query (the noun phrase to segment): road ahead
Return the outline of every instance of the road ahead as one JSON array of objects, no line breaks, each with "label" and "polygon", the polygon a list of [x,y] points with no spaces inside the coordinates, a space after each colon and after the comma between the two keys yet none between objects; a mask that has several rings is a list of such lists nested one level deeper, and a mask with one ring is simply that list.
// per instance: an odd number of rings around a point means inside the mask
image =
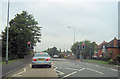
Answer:
[{"label": "road ahead", "polygon": [[[91,64],[91,63],[80,62],[75,60],[68,60],[68,59],[59,59],[60,58],[52,59],[52,68],[48,68],[48,67],[37,67],[37,68],[31,68],[31,63],[28,64],[20,69],[19,69],[14,72],[13,72],[11,74],[7,75],[7,77],[53,77],[59,79],[60,78],[60,79],[64,79],[69,77],[76,77],[77,78],[78,77],[78,79],[80,78],[81,79],[93,79],[93,78],[89,78],[89,77],[94,77],[94,79],[100,78],[99,79],[106,79],[105,77],[118,77],[118,70],[117,69],[114,69],[110,67],[104,67],[100,65]],[[117,79],[117,78],[107,78],[107,79]],[[104,77],[104,78],[101,78],[101,77]],[[96,78],[96,77],[98,77]],[[58,77],[59,77],[59,78]],[[80,77],[81,77],[81,78]],[[87,77],[87,78],[86,78]],[[73,78],[72,78],[73,79]]]},{"label": "road ahead", "polygon": [[54,67],[59,76],[59,77],[63,78],[70,77],[118,77],[118,70],[117,69],[109,68],[98,65],[96,65],[88,63],[82,62],[78,62],[74,60],[62,59],[53,59]]}]

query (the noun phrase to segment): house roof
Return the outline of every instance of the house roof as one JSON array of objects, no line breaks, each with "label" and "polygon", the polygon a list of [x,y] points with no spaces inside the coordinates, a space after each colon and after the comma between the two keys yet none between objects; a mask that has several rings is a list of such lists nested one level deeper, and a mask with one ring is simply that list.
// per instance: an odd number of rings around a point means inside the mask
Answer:
[{"label": "house roof", "polygon": [[114,40],[113,40],[109,42],[107,46],[108,47],[114,47]]},{"label": "house roof", "polygon": [[120,47],[120,40],[117,41],[118,47]]},{"label": "house roof", "polygon": [[103,44],[102,42],[98,47],[98,49],[103,49],[103,46],[105,46],[105,49],[108,43],[104,41],[103,40]]},{"label": "house roof", "polygon": [[[107,48],[115,47],[114,46],[114,40],[113,40],[109,42],[107,46]],[[117,47],[120,47],[120,40],[117,40]]]},{"label": "house roof", "polygon": [[[114,39],[117,39],[115,38],[108,43],[104,41],[102,42],[104,43],[101,43],[98,47],[98,49],[103,49],[103,45],[106,47],[104,48],[114,48]],[[117,40],[117,49],[119,47],[120,49],[120,40]]]}]

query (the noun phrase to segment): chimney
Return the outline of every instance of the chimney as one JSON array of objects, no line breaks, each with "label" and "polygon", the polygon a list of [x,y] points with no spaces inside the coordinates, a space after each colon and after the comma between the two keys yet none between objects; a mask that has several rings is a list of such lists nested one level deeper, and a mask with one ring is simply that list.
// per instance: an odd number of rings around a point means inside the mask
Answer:
[{"label": "chimney", "polygon": [[114,47],[117,47],[117,40],[115,36],[114,39]]}]

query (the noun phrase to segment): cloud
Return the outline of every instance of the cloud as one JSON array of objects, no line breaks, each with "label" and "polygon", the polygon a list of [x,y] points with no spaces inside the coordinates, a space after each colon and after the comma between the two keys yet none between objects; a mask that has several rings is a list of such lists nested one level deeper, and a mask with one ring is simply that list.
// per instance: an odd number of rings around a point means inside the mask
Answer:
[{"label": "cloud", "polygon": [[[56,46],[59,48],[61,48],[70,49],[71,45],[72,43],[73,45],[73,30],[67,28],[68,26],[75,27],[76,38],[76,42],[77,40],[81,41],[87,39],[99,43],[104,40],[107,41],[111,39],[115,36],[117,36],[117,13],[117,2],[81,2],[83,3],[79,2],[75,1],[76,2],[72,2],[72,0],[69,2],[65,1],[67,2],[52,2],[42,1],[42,0],[39,2],[34,2],[36,1],[30,2],[11,2],[10,11],[10,19],[14,18],[14,15],[18,13],[21,13],[23,9],[24,10],[28,11],[28,13],[33,14],[34,17],[39,24],[40,25],[43,27],[41,33],[42,31],[42,42],[36,47],[38,51],[39,50],[43,50],[48,48],[49,47]],[[6,17],[6,3],[3,3],[3,13],[2,11],[3,17],[2,16],[3,24],[1,25],[5,26],[6,20],[5,15]]]}]

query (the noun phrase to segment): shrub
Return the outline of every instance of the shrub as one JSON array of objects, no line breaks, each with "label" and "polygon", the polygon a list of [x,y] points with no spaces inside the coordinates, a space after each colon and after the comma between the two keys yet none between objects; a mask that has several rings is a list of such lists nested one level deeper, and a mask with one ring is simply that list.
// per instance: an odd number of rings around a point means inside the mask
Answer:
[{"label": "shrub", "polygon": [[96,60],[107,61],[108,61],[112,58],[104,57],[94,57],[91,59]]},{"label": "shrub", "polygon": [[116,61],[120,62],[120,55],[117,55],[116,60]]},{"label": "shrub", "polygon": [[109,62],[109,64],[112,64],[117,65],[117,61],[110,59]]}]

